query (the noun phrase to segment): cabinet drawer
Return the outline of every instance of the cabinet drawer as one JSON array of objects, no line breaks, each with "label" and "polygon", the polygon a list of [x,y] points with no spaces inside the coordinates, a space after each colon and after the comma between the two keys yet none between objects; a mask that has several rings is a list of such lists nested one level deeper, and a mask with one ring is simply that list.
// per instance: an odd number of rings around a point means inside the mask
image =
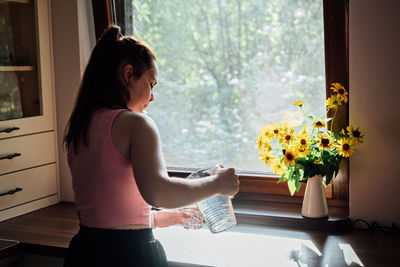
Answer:
[{"label": "cabinet drawer", "polygon": [[0,159],[9,156],[10,158],[0,160],[0,174],[3,174],[49,163],[57,161],[56,160],[55,137],[54,132],[46,132],[48,133],[43,133],[0,140]]},{"label": "cabinet drawer", "polygon": [[0,176],[0,194],[13,190],[17,188],[22,188],[22,190],[11,195],[7,194],[7,195],[0,196],[0,211],[11,207],[48,196],[53,195],[57,193],[56,163],[47,165],[22,171]]}]

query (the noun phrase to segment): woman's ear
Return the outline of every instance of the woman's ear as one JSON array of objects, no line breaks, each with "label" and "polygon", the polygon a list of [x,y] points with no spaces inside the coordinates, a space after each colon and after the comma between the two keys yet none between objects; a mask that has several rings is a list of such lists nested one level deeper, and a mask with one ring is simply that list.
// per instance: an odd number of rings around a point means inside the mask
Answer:
[{"label": "woman's ear", "polygon": [[124,85],[130,85],[132,81],[132,78],[134,78],[134,70],[132,65],[130,64],[125,64],[122,69],[122,81]]}]

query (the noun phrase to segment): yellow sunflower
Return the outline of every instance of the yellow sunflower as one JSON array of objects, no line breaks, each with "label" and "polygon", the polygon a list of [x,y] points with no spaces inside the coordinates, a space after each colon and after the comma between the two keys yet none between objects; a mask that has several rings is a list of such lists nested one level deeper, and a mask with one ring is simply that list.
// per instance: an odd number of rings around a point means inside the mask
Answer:
[{"label": "yellow sunflower", "polygon": [[363,143],[363,141],[364,135],[362,135],[359,129],[359,127],[355,128],[353,125],[351,125],[347,127],[347,129],[349,136],[355,144],[359,144]]},{"label": "yellow sunflower", "polygon": [[337,98],[346,103],[347,103],[348,99],[348,94],[345,88],[339,83],[332,83],[331,87],[329,88],[332,90],[336,93],[337,93]]},{"label": "yellow sunflower", "polygon": [[324,128],[326,125],[326,123],[322,120],[317,120],[313,122],[314,127],[318,129],[320,128]]},{"label": "yellow sunflower", "polygon": [[303,127],[303,128],[299,134],[300,135],[307,135],[308,137],[308,127],[304,126],[306,127]]},{"label": "yellow sunflower", "polygon": [[297,154],[294,148],[293,147],[289,147],[285,150],[284,159],[284,164],[286,165],[290,164],[295,165],[295,159],[297,158]]},{"label": "yellow sunflower", "polygon": [[311,144],[311,139],[307,132],[307,127],[304,127],[302,131],[300,132],[298,136],[295,137],[294,142],[294,146],[295,146],[297,151],[299,154],[299,156],[306,156],[310,153],[310,149],[309,148]]},{"label": "yellow sunflower", "polygon": [[321,133],[316,137],[318,137],[317,140],[316,140],[319,145],[320,148],[324,150],[325,149],[329,149],[333,148],[334,144],[334,141],[332,137],[328,134]]},{"label": "yellow sunflower", "polygon": [[282,131],[281,126],[280,124],[274,123],[274,124],[270,126],[270,131],[273,137],[278,137],[280,136]]},{"label": "yellow sunflower", "polygon": [[290,143],[294,140],[295,136],[294,135],[294,128],[288,128],[290,129],[286,129],[281,135],[280,142],[281,143],[283,147],[288,147]]},{"label": "yellow sunflower", "polygon": [[329,109],[337,108],[338,106],[342,104],[340,100],[337,96],[338,95],[333,95],[329,97],[326,101],[326,107]]},{"label": "yellow sunflower", "polygon": [[275,174],[280,176],[284,173],[285,169],[285,165],[282,163],[281,163],[279,159],[274,159],[272,160],[271,161],[271,169]]},{"label": "yellow sunflower", "polygon": [[265,141],[263,142],[270,142],[274,137],[272,132],[271,127],[270,125],[266,125],[261,129],[258,137],[258,141],[263,140]]},{"label": "yellow sunflower", "polygon": [[344,157],[349,157],[354,153],[354,149],[353,144],[351,140],[347,138],[342,138],[338,141],[338,145],[336,145],[337,150],[338,148],[339,155],[343,156]]},{"label": "yellow sunflower", "polygon": [[287,121],[283,121],[280,125],[280,128],[281,130],[280,134],[281,136],[284,132],[290,128],[289,123]]},{"label": "yellow sunflower", "polygon": [[305,101],[303,100],[301,101],[296,101],[295,100],[294,105],[296,105],[300,107],[302,106]]},{"label": "yellow sunflower", "polygon": [[260,131],[260,135],[265,135],[265,136],[269,134],[268,131],[269,133],[269,125],[266,125],[265,127],[264,125]]},{"label": "yellow sunflower", "polygon": [[296,147],[297,149],[298,157],[307,157],[311,152],[311,150],[309,146],[298,146]]},{"label": "yellow sunflower", "polygon": [[342,87],[344,87],[339,83],[332,83],[330,89],[334,91],[335,92]]},{"label": "yellow sunflower", "polygon": [[265,136],[265,135],[260,134],[257,139],[257,148],[259,151],[263,151],[267,146],[269,148],[270,146],[266,137]]},{"label": "yellow sunflower", "polygon": [[267,165],[269,165],[271,160],[275,159],[276,158],[272,155],[271,151],[262,151],[264,152],[260,152],[260,159]]}]

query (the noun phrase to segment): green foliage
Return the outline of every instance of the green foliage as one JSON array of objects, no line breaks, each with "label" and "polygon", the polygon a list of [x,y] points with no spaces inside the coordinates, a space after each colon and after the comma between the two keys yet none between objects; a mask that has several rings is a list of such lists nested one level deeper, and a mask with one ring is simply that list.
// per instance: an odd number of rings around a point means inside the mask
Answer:
[{"label": "green foliage", "polygon": [[322,152],[322,162],[319,164],[315,163],[316,158],[311,156],[311,157],[296,158],[295,161],[298,168],[302,169],[304,173],[301,177],[299,175],[296,179],[300,179],[304,178],[302,181],[306,182],[307,180],[305,178],[309,178],[316,175],[320,175],[326,178],[325,184],[329,184],[331,181],[338,173],[341,161],[343,158],[336,152],[326,150]]},{"label": "green foliage", "polygon": [[298,191],[302,182],[304,183],[307,182],[307,179],[312,177],[318,175],[325,177],[325,183],[329,184],[334,177],[338,174],[341,162],[343,157],[339,155],[337,149],[329,150],[321,150],[315,145],[311,145],[311,152],[308,156],[304,157],[299,157],[295,159],[295,165],[288,165],[287,169],[281,177],[278,182],[288,181],[288,185],[291,195]]},{"label": "green foliage", "polygon": [[287,181],[288,187],[291,194],[292,195],[296,192],[298,192],[301,186],[301,184],[304,173],[301,168],[297,168],[293,165],[289,165],[287,171],[285,171],[278,181],[279,182]]},{"label": "green foliage", "polygon": [[200,167],[222,162],[240,169],[265,171],[265,167],[258,162],[254,141],[262,124],[282,119],[285,115],[294,113],[287,107],[294,99],[307,98],[316,109],[312,111],[324,115],[324,102],[325,96],[322,4],[322,0],[254,0],[248,1],[188,0],[131,0],[126,3],[127,33],[140,37],[150,44],[157,53],[159,68],[159,82],[155,89],[156,93],[156,101],[149,109],[149,113],[160,128],[164,153],[168,166]]}]

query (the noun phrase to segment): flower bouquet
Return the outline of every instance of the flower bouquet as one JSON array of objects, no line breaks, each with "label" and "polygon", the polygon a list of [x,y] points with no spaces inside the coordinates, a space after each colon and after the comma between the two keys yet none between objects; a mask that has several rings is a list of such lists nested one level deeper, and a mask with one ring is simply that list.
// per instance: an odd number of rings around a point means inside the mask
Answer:
[{"label": "flower bouquet", "polygon": [[328,185],[331,181],[338,173],[343,158],[348,158],[354,153],[356,145],[363,142],[363,136],[359,129],[351,125],[337,133],[332,131],[332,126],[339,107],[348,101],[348,94],[345,88],[339,83],[333,83],[330,88],[333,92],[332,96],[326,100],[327,111],[334,110],[334,114],[331,123],[330,130],[326,129],[326,124],[330,119],[325,120],[317,119],[304,113],[303,107],[304,101],[297,101],[293,104],[300,108],[305,116],[313,121],[313,127],[311,133],[307,127],[293,127],[288,122],[276,123],[264,126],[261,130],[257,142],[257,147],[259,151],[261,160],[276,174],[280,176],[279,182],[287,181],[289,190],[292,195],[301,188],[301,182],[307,182],[308,179],[317,175],[325,177],[325,185]]}]

